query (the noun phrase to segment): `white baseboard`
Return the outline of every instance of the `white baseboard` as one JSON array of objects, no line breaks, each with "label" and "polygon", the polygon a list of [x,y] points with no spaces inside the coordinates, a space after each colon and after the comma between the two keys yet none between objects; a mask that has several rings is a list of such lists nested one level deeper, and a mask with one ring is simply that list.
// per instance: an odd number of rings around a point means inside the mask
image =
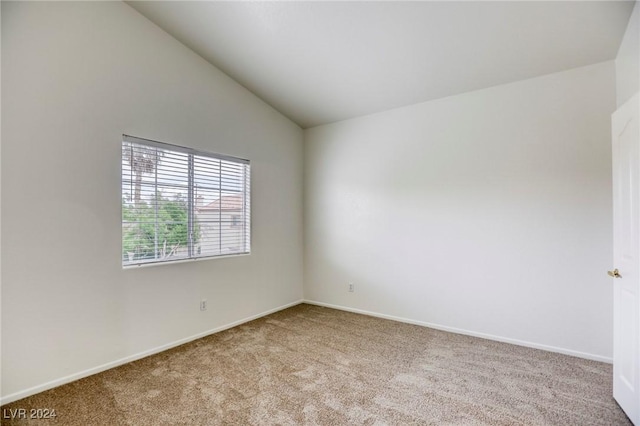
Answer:
[{"label": "white baseboard", "polygon": [[299,300],[225,325],[224,325],[164,345],[132,355],[76,373],[35,386],[0,398],[0,405],[4,405],[33,395],[113,368],[147,357],[209,335],[217,333],[265,316],[288,308],[304,302]]},{"label": "white baseboard", "polygon": [[422,326],[439,330],[491,340],[532,348],[548,351],[611,364],[614,362],[612,358],[563,348],[503,337],[452,327],[390,315],[359,309],[310,300],[303,300],[304,303],[340,310],[382,318],[410,324]]}]

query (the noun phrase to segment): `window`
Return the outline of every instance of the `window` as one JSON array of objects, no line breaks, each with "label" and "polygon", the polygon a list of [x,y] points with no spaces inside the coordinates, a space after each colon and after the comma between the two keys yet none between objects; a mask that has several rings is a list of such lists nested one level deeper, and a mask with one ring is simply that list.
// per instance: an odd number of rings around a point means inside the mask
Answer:
[{"label": "window", "polygon": [[250,165],[248,160],[221,155],[201,152],[191,149],[123,135],[121,164],[122,170],[122,265],[126,266],[228,255],[245,254],[250,253]]}]

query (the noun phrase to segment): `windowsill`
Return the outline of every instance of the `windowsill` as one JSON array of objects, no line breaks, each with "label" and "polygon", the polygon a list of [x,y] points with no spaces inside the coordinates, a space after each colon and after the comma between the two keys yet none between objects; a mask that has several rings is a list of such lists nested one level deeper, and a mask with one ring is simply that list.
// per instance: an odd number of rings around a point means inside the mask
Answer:
[{"label": "windowsill", "polygon": [[211,260],[218,259],[237,257],[247,256],[251,254],[250,252],[248,253],[243,253],[213,256],[193,258],[179,259],[166,261],[150,262],[143,263],[137,264],[126,265],[122,265],[122,270],[127,270],[157,266],[176,264],[183,263],[188,263]]}]

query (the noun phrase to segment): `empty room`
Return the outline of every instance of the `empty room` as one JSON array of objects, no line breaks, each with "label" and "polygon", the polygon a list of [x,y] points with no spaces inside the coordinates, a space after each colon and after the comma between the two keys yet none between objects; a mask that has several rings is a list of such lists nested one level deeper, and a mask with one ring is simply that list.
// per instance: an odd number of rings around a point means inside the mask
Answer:
[{"label": "empty room", "polygon": [[173,1],[1,2],[0,289],[0,422],[9,425],[362,425],[640,425],[640,6],[637,1],[603,1],[301,1],[263,2]]}]

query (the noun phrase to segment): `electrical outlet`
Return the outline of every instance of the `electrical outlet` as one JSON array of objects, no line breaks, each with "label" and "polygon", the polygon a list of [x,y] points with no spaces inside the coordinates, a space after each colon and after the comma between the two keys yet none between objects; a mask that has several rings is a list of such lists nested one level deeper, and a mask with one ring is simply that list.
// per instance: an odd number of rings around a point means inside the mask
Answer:
[{"label": "electrical outlet", "polygon": [[200,310],[202,311],[206,311],[207,309],[207,303],[206,299],[202,299],[200,303]]},{"label": "electrical outlet", "polygon": [[349,282],[348,287],[348,292],[354,292],[354,284],[353,282]]}]

